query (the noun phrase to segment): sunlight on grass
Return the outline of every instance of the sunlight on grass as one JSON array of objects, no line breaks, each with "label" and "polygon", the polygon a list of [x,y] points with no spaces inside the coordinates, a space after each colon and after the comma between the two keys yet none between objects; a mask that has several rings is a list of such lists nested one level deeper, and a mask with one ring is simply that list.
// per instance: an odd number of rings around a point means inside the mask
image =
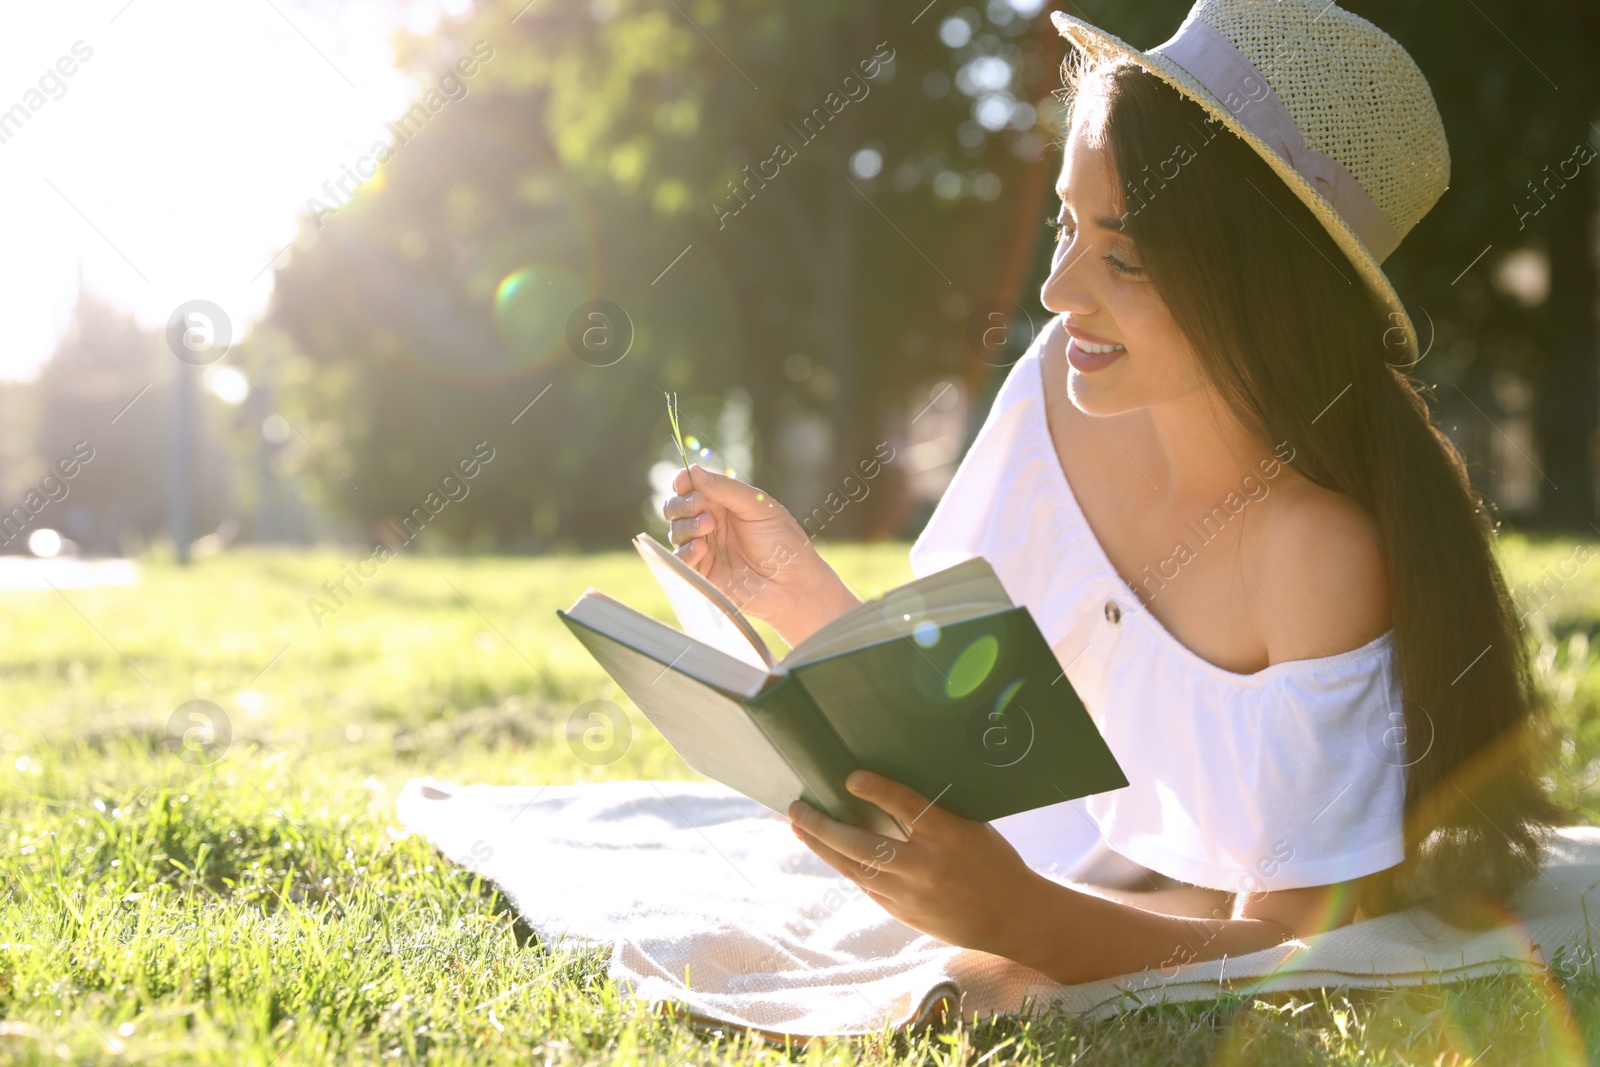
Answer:
[{"label": "sunlight on grass", "polygon": [[[257,1063],[426,1058],[435,1063],[781,1063],[789,1056],[735,1034],[704,1034],[619,994],[596,954],[535,941],[493,890],[396,827],[394,793],[412,775],[497,783],[695,777],[555,619],[590,583],[670,622],[669,609],[632,550],[603,555],[536,559],[397,559],[360,587],[349,581],[334,615],[315,619],[306,602],[346,575],[347,555],[226,553],[185,570],[151,561],[135,587],[10,593],[0,617],[0,665],[7,695],[0,724],[0,815],[7,907],[0,921],[0,1058],[10,1061]],[[943,1034],[822,1042],[793,1056],[809,1063],[1413,1063],[1465,1065],[1488,1047],[1483,1063],[1580,1064],[1600,1046],[1599,986],[1591,970],[1563,988],[1511,977],[1408,991],[1223,998],[1210,1004],[1145,1010],[1107,1021],[1018,1017]],[[1570,566],[1574,543],[1511,539],[1503,549],[1540,664],[1541,684],[1560,699],[1565,746],[1553,778],[1561,796],[1595,822],[1600,753],[1600,674],[1588,638],[1600,611],[1600,565]],[[632,714],[632,739],[615,763],[597,767],[573,754],[567,722],[581,703],[612,699]],[[911,578],[904,543],[826,548],[825,554],[857,588],[872,596]]]}]

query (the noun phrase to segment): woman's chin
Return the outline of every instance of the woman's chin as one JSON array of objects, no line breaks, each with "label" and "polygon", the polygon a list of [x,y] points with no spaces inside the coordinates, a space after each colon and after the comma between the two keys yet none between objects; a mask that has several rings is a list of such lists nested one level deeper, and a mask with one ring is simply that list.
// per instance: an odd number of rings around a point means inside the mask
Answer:
[{"label": "woman's chin", "polygon": [[1096,375],[1080,373],[1075,370],[1069,373],[1067,384],[1068,395],[1075,407],[1084,414],[1095,416],[1107,416],[1121,414],[1145,405],[1130,402],[1115,388],[1104,382]]}]

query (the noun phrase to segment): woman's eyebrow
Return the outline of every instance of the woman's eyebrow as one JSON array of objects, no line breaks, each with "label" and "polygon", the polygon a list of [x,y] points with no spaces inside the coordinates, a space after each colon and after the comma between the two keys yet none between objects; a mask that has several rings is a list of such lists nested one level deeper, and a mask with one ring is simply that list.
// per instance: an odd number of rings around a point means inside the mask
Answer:
[{"label": "woman's eyebrow", "polygon": [[[1094,220],[1095,224],[1105,229],[1119,232],[1125,229],[1124,218],[1111,216],[1104,216]],[[1064,205],[1070,202],[1064,191],[1057,189],[1057,193]]]}]

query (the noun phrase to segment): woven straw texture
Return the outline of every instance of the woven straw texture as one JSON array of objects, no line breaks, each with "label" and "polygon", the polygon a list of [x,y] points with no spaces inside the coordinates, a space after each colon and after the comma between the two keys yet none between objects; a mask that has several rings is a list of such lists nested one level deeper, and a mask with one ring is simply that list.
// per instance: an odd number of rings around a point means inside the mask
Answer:
[{"label": "woven straw texture", "polygon": [[1307,147],[1340,161],[1355,177],[1402,237],[1441,197],[1449,183],[1449,157],[1443,126],[1424,75],[1401,45],[1367,20],[1321,0],[1254,0],[1199,0],[1190,16],[1215,27],[1247,57],[1282,100],[1301,131]]},{"label": "woven straw texture", "polygon": [[[1413,228],[1449,186],[1449,155],[1442,122],[1424,76],[1404,48],[1371,23],[1324,0],[1197,0],[1185,21],[1202,20],[1222,34],[1258,69],[1294,119],[1308,148],[1337,160],[1358,181],[1401,238]],[[1404,330],[1404,346],[1390,345],[1400,367],[1419,359],[1416,326],[1372,251],[1319,191],[1184,68],[1159,53],[1141,51],[1089,23],[1058,11],[1050,16],[1057,29],[1093,62],[1127,59],[1167,82],[1203,107],[1256,151],[1309,208],[1345,253],[1367,287],[1390,312],[1389,323]]]}]

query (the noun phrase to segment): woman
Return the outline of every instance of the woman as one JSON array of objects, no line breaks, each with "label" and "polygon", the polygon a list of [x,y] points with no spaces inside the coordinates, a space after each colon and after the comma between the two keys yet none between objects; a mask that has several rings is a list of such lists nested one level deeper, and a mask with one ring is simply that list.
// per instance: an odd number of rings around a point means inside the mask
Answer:
[{"label": "woman", "polygon": [[[1401,47],[1374,26],[1321,0],[1200,0],[1172,39],[1144,54],[1064,14],[1055,23],[1080,49],[1065,71],[1070,101],[1053,267],[1040,299],[1057,316],[1016,366],[911,556],[920,573],[981,553],[1040,624],[1128,774],[1129,788],[1029,816],[1091,822],[1103,845],[1056,880],[1028,865],[999,828],[962,819],[883,777],[857,771],[851,790],[914,826],[909,842],[890,842],[797,804],[791,815],[802,841],[904,923],[950,943],[1000,954],[1068,983],[1258,950],[1406,906],[1421,905],[1460,925],[1489,923],[1537,867],[1541,837],[1557,816],[1538,784],[1541,711],[1484,510],[1473,497],[1463,463],[1404,370],[1421,359],[1412,323],[1377,264],[1441,195],[1449,175],[1442,126],[1423,77]],[[750,486],[694,466],[664,507],[678,555],[727,587],[783,544],[799,551],[747,604],[792,644],[857,601],[783,508]]]}]

